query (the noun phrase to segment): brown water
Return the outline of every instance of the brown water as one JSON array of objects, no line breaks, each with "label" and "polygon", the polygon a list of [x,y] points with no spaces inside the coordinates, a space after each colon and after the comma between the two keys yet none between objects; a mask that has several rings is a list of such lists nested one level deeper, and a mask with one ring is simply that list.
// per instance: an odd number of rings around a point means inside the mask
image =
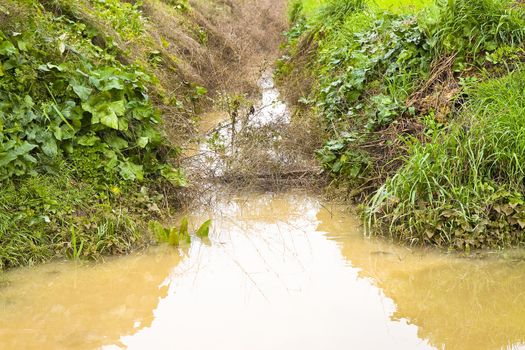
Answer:
[{"label": "brown water", "polygon": [[279,194],[245,195],[216,203],[213,210],[196,213],[193,223],[212,216],[213,226],[209,241],[194,240],[185,250],[160,248],[143,255],[115,259],[99,265],[64,263],[17,270],[4,275],[0,290],[0,349],[216,349],[220,350],[275,349],[525,349],[525,263],[493,259],[469,260],[447,256],[430,251],[412,250],[364,238],[354,217],[338,206],[323,204],[313,196],[300,193]]}]

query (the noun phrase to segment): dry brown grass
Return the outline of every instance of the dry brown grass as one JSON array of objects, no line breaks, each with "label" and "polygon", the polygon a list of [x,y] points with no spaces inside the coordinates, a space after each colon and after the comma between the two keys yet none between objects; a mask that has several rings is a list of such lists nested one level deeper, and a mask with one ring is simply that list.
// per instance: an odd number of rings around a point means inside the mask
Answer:
[{"label": "dry brown grass", "polygon": [[[131,40],[123,40],[107,19],[99,16],[89,0],[81,0],[74,2],[63,0],[39,0],[48,11],[81,21],[98,30],[102,35],[96,38],[99,45],[104,47],[106,38],[110,37],[120,52],[119,59],[124,63],[137,63],[158,78],[158,84],[153,88],[156,93],[151,96],[162,111],[165,118],[168,135],[175,144],[180,145],[192,132],[193,126],[192,115],[200,108],[212,107],[212,100],[220,94],[247,94],[254,97],[258,90],[256,83],[263,66],[277,58],[282,33],[286,26],[287,0],[190,0],[190,8],[186,11],[179,10],[164,0],[143,0],[142,12],[145,19],[143,35]],[[184,101],[193,92],[194,84],[205,87],[208,91],[208,98],[202,99],[195,105],[187,103],[184,111],[173,106],[173,100]],[[153,51],[160,52],[161,62],[153,65],[149,59]]]},{"label": "dry brown grass", "polygon": [[319,183],[324,181],[325,177],[321,175],[322,171],[314,157],[315,150],[319,148],[322,142],[322,131],[316,118],[292,117],[291,122],[286,118],[281,119],[277,118],[271,122],[262,125],[250,122],[256,115],[250,113],[248,108],[240,108],[238,115],[236,131],[232,139],[232,123],[228,114],[224,114],[225,121],[207,133],[207,138],[211,138],[215,132],[226,136],[224,141],[218,143],[219,147],[210,147],[185,158],[184,167],[189,171],[190,181],[194,186],[188,191],[188,195],[194,198],[206,197],[205,193],[221,187],[221,193],[239,191],[268,190],[275,191],[291,188],[319,188]]},{"label": "dry brown grass", "polygon": [[410,97],[407,102],[407,107],[413,107],[422,115],[429,113],[430,111],[434,111],[436,119],[441,122],[444,122],[450,113],[453,102],[460,90],[458,80],[452,69],[455,59],[455,54],[442,58],[434,62],[431,68],[431,72],[430,76]]}]

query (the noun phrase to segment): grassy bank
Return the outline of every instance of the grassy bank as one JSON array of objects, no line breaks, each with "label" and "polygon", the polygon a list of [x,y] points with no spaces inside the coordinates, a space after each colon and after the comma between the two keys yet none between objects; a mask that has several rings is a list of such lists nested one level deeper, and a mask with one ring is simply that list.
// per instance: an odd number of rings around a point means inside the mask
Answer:
[{"label": "grassy bank", "polygon": [[286,55],[279,61],[278,78],[289,91],[299,87],[300,94],[288,94],[300,113],[315,113],[326,128],[326,144],[318,152],[318,158],[333,179],[333,186],[348,197],[366,203],[364,212],[372,232],[381,232],[414,245],[425,243],[462,250],[518,245],[525,242],[522,202],[524,193],[521,142],[524,75],[522,71],[525,10],[519,2],[502,0],[411,1],[383,1],[336,0],[327,2],[305,15],[301,1],[291,3],[290,19],[293,26],[287,35]]},{"label": "grassy bank", "polygon": [[115,2],[93,2],[91,18],[106,18],[115,30],[112,37],[103,28],[104,24],[75,16],[78,9],[64,1],[0,1],[0,180],[2,184],[0,191],[0,269],[45,261],[58,256],[83,257],[98,257],[102,255],[124,253],[148,243],[150,239],[144,232],[149,217],[159,217],[163,205],[161,193],[185,184],[184,176],[174,163],[178,151],[174,145],[167,141],[159,106],[152,101],[151,94],[157,98],[162,95],[162,86],[155,79],[152,65],[128,62],[126,54],[115,42],[119,40],[133,41],[145,31],[138,7],[128,4],[121,6]]}]

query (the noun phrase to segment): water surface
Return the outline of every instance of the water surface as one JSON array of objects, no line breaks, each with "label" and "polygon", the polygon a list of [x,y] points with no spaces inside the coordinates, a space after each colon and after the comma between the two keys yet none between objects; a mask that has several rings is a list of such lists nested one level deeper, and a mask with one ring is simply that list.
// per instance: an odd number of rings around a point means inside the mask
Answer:
[{"label": "water surface", "polygon": [[524,262],[493,259],[470,260],[388,244],[382,241],[363,238],[358,222],[342,207],[323,203],[314,196],[301,193],[274,194],[268,193],[225,198],[196,213],[192,220],[195,225],[210,216],[214,221],[209,241],[194,240],[186,249],[160,248],[145,254],[112,260],[99,265],[62,263],[12,271],[3,277],[10,282],[0,289],[0,343],[3,349],[240,349],[518,349],[525,341],[525,266]]}]

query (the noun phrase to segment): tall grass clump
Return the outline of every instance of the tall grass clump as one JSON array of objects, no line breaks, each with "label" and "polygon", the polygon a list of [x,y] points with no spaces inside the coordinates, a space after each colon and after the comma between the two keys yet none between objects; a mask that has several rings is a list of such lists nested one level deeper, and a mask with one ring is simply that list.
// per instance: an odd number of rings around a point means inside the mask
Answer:
[{"label": "tall grass clump", "polygon": [[355,12],[361,10],[365,7],[365,0],[331,0],[323,5],[318,12],[316,21],[320,24],[324,23],[328,23],[332,24],[344,22],[346,18]]},{"label": "tall grass clump", "polygon": [[369,222],[389,231],[393,237],[413,243],[427,243],[464,250],[475,248],[485,248],[525,244],[525,118],[525,70],[519,70],[503,78],[487,81],[468,91],[471,97],[460,118],[448,128],[435,131],[430,142],[409,141],[409,155],[400,171],[383,186],[372,199],[368,213]]},{"label": "tall grass clump", "polygon": [[481,53],[494,51],[501,45],[515,45],[523,43],[525,36],[525,19],[524,12],[516,1],[508,0],[437,0],[434,6],[423,12],[421,18],[421,25],[425,30],[435,51],[436,56],[455,53],[460,57],[475,58]]}]

